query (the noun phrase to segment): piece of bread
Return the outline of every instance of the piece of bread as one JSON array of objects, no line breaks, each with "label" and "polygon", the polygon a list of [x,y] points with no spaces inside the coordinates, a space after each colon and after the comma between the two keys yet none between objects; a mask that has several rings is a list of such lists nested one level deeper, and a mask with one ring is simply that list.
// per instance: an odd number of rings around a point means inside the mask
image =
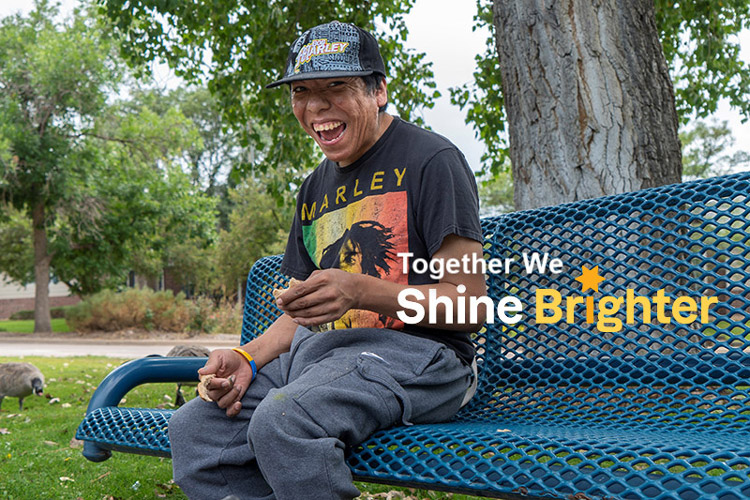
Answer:
[{"label": "piece of bread", "polygon": [[301,281],[294,278],[290,278],[288,285],[286,288],[277,288],[272,291],[274,298],[278,299],[280,295],[287,291],[288,290],[301,283]]},{"label": "piece of bread", "polygon": [[205,401],[209,402],[213,401],[208,394],[208,385],[213,378],[215,378],[215,374],[207,374],[205,375],[200,375],[199,379],[200,383],[198,385],[198,391],[199,397]]}]

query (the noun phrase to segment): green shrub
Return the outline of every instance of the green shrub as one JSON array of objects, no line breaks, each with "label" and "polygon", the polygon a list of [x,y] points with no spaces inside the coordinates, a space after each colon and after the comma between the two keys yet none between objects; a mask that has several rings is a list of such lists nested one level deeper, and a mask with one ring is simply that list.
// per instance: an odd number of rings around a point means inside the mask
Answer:
[{"label": "green shrub", "polygon": [[191,331],[211,333],[211,332],[215,331],[216,321],[214,315],[215,306],[213,300],[207,297],[199,297],[191,301],[192,307],[192,317],[189,327]]},{"label": "green shrub", "polygon": [[188,301],[182,293],[175,295],[170,291],[157,292],[145,289],[131,289],[121,292],[106,290],[91,296],[76,305],[66,307],[65,319],[72,330],[80,332],[105,331],[116,331],[131,329],[151,331],[221,333],[239,334],[241,330],[243,309],[241,304],[224,300],[217,307],[212,299],[203,296]]},{"label": "green shrub", "polygon": [[153,294],[149,307],[153,314],[153,325],[156,330],[178,332],[187,330],[192,320],[192,308],[189,302],[185,300],[184,294],[180,293],[175,296],[172,292],[162,291]]},{"label": "green shrub", "polygon": [[[23,311],[18,311],[12,314],[8,319],[13,320],[34,320],[34,310],[21,310]],[[66,311],[69,306],[62,306],[60,307],[54,307],[50,309],[51,319],[60,319],[65,318]]]},{"label": "green shrub", "polygon": [[8,319],[11,320],[34,320],[34,310],[21,310],[23,311],[18,311],[10,315]]},{"label": "green shrub", "polygon": [[67,310],[66,319],[72,329],[79,332],[102,331],[117,331],[127,329],[137,329],[179,332],[185,331],[189,325],[192,317],[190,304],[186,301],[183,294],[174,295],[169,291],[156,292],[145,289],[131,289],[118,293],[110,290],[106,290],[91,296]]},{"label": "green shrub", "polygon": [[241,333],[243,313],[243,305],[233,301],[224,300],[214,310],[211,316],[212,322],[212,327],[210,331],[213,333],[226,333],[239,335]]}]

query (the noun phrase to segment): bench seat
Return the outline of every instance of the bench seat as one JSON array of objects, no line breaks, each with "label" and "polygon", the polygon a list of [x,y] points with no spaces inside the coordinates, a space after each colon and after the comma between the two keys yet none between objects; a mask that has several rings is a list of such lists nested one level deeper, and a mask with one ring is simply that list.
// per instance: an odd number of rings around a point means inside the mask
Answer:
[{"label": "bench seat", "polygon": [[[488,293],[495,303],[510,295],[523,304],[520,322],[489,322],[472,337],[478,352],[479,387],[472,401],[450,423],[406,426],[378,432],[346,455],[353,474],[359,480],[501,498],[738,500],[750,498],[750,173],[742,173],[482,219],[485,257],[511,263],[501,272],[487,274]],[[120,408],[119,401],[129,389],[144,382],[196,380],[195,370],[206,360],[178,358],[144,358],[116,368],[96,390],[76,437],[85,441],[84,455],[91,460],[106,460],[111,450],[170,456],[166,429],[171,410]],[[270,291],[288,280],[278,272],[280,255],[261,259],[249,273],[241,343],[259,334],[279,315]],[[587,268],[603,279],[596,290],[585,290],[580,279]],[[562,272],[539,268],[545,257],[562,262]],[[611,305],[622,299],[620,310],[601,313],[606,296]],[[705,297],[706,314],[676,304],[700,305]],[[570,312],[564,309],[568,297],[578,297]]]}]

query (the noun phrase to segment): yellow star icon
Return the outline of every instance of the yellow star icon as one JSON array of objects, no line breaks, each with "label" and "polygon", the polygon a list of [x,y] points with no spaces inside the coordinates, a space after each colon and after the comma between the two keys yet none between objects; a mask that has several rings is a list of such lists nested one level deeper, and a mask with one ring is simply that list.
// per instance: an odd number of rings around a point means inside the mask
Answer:
[{"label": "yellow star icon", "polygon": [[582,266],[582,275],[575,279],[582,283],[582,292],[586,292],[587,290],[592,289],[596,292],[598,292],[598,284],[606,279],[602,277],[598,274],[598,265],[590,269],[585,266]]}]

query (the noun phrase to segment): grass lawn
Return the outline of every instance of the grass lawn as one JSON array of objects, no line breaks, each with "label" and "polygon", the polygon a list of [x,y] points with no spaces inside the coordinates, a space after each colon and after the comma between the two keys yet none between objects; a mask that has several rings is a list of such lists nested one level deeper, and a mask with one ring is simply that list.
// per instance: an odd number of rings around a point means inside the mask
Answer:
[{"label": "grass lawn", "polygon": [[[31,362],[43,372],[46,378],[45,397],[30,396],[25,399],[24,410],[19,412],[16,398],[5,398],[0,415],[0,489],[0,498],[17,500],[46,499],[123,499],[186,498],[171,481],[171,461],[166,459],[115,453],[110,460],[98,464],[87,461],[81,454],[81,443],[74,441],[75,431],[85,412],[90,397],[99,381],[122,361],[108,358],[85,357],[65,358],[26,357],[22,361]],[[138,388],[127,396],[128,404],[154,406],[165,402],[165,394],[173,397],[174,387],[170,384],[155,384]],[[0,362],[21,360],[17,358],[0,357]]]},{"label": "grass lawn", "polygon": [[[90,356],[66,358],[28,357],[21,359],[0,356],[0,362],[23,361],[36,365],[44,374],[47,381],[44,397],[29,396],[25,399],[23,412],[19,412],[17,398],[4,398],[0,418],[0,499],[19,500],[53,499],[57,500],[146,499],[162,498],[181,499],[187,498],[171,480],[171,461],[167,459],[114,452],[110,460],[100,463],[89,462],[81,455],[82,444],[74,440],[75,431],[84,415],[89,400],[96,386],[105,375],[125,360]],[[362,493],[361,500],[389,498],[411,500],[438,499],[469,500],[479,498],[468,496],[357,483]],[[148,384],[135,389],[127,395],[124,404],[134,407],[171,406],[175,390],[174,384]]]},{"label": "grass lawn", "polygon": [[[34,320],[2,320],[0,323],[0,331],[4,332],[19,333],[32,333],[34,328]],[[71,331],[64,318],[60,318],[56,319],[52,319],[51,322],[53,332],[58,333],[67,333]]]}]

